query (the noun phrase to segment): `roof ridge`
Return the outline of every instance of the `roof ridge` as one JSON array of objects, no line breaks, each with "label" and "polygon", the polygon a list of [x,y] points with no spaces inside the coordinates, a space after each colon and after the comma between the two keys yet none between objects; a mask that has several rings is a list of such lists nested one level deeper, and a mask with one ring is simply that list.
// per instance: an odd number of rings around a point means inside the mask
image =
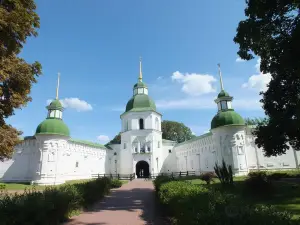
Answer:
[{"label": "roof ridge", "polygon": [[87,145],[92,147],[101,148],[107,149],[105,146],[105,145],[97,143],[98,142],[94,142],[85,140],[73,139],[74,138],[70,139],[70,141],[75,143]]},{"label": "roof ridge", "polygon": [[212,135],[212,132],[208,132],[208,133],[203,134],[199,136],[194,137],[186,141],[176,144],[175,147],[185,144],[198,140]]}]

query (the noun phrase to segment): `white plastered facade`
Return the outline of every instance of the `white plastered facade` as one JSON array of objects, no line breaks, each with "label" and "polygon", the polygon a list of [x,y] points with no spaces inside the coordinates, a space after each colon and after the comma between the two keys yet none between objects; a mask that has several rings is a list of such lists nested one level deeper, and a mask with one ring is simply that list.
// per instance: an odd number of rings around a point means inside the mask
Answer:
[{"label": "white plastered facade", "polygon": [[[144,110],[140,111],[129,111],[121,114],[121,144],[112,144],[107,147],[91,143],[76,141],[61,135],[35,135],[24,139],[21,144],[17,145],[12,158],[0,163],[0,177],[3,182],[29,182],[44,185],[55,185],[64,183],[69,180],[87,179],[104,174],[121,174],[126,175],[136,173],[137,163],[146,162],[149,167],[149,173],[153,174],[177,172],[194,171],[198,174],[214,170],[215,163],[220,164],[224,158],[226,163],[232,165],[235,175],[245,175],[251,170],[265,169],[263,170],[294,169],[299,167],[300,152],[295,151],[291,148],[283,155],[275,157],[265,157],[262,150],[255,145],[251,127],[240,125],[221,126],[213,129],[208,133],[179,144],[173,141],[162,139],[162,132],[161,127],[162,115],[155,110]],[[142,88],[142,93],[148,95],[148,88]],[[136,88],[134,94],[139,94]],[[62,119],[62,113],[57,116]]]}]

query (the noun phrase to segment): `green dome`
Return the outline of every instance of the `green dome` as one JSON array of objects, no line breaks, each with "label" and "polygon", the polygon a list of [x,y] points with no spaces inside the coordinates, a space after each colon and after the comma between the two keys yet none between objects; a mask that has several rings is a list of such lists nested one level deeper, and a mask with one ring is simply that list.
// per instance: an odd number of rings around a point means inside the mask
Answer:
[{"label": "green dome", "polygon": [[142,94],[138,94],[134,96],[128,101],[128,102],[126,106],[126,112],[131,111],[147,111],[149,110],[156,111],[156,106],[154,102],[148,95]]},{"label": "green dome", "polygon": [[230,125],[245,125],[245,122],[243,118],[237,113],[232,109],[231,110],[221,111],[220,110],[216,116],[215,115],[211,122],[211,129],[212,129],[223,126]]},{"label": "green dome", "polygon": [[144,83],[145,82],[140,81],[137,81],[139,82],[135,84],[134,87],[135,88],[137,87],[140,88],[138,87],[143,88],[148,86]]},{"label": "green dome", "polygon": [[221,91],[218,95],[218,98],[225,97],[230,97],[230,96],[226,91],[222,90]]},{"label": "green dome", "polygon": [[52,101],[48,107],[47,105],[47,109],[54,110],[55,109],[59,109],[57,110],[63,109],[63,107],[61,103],[58,99],[56,99]]},{"label": "green dome", "polygon": [[70,132],[68,127],[67,126],[63,121],[64,120],[53,118],[48,118],[39,124],[36,130],[36,134],[53,134],[57,135],[70,136]]}]

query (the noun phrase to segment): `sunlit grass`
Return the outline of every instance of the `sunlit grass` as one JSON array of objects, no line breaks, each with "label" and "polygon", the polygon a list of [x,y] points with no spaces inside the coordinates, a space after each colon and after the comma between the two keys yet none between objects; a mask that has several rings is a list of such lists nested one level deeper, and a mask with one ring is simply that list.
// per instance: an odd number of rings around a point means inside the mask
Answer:
[{"label": "sunlit grass", "polygon": [[[234,181],[235,187],[231,189],[222,190],[224,191],[233,194],[239,197],[247,203],[261,205],[272,205],[279,210],[284,210],[288,211],[293,214],[293,218],[295,219],[300,217],[300,185],[299,183],[280,181],[274,181],[273,184],[275,188],[276,192],[271,198],[262,198],[245,193],[244,188],[246,176],[242,177],[234,177]],[[203,185],[210,188],[214,188],[219,189],[221,188],[221,184],[219,180],[215,178],[211,184],[207,185],[203,180],[197,179],[190,180],[191,183],[195,185]]]},{"label": "sunlit grass", "polygon": [[[22,191],[26,189],[30,189],[34,188],[37,190],[43,190],[47,187],[52,186],[50,185],[45,186],[43,185],[32,185],[29,183],[0,183],[0,187],[1,186],[3,185],[5,188],[5,190],[12,191]],[[66,184],[71,184],[82,183],[87,182],[93,180],[91,179],[83,179],[79,180],[72,180],[66,181],[65,185]],[[125,184],[129,182],[126,180],[121,180],[122,184]],[[55,185],[56,187],[61,185]],[[63,185],[65,184],[60,184]]]}]

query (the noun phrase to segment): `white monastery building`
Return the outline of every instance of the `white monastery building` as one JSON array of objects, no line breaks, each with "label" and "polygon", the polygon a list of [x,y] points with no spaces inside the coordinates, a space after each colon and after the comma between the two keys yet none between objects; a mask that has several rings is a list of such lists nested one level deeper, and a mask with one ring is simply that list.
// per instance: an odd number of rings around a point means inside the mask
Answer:
[{"label": "white monastery building", "polygon": [[265,169],[291,169],[300,167],[298,161],[300,153],[291,148],[284,155],[276,157],[265,157],[262,150],[255,145],[251,127],[245,125],[243,118],[233,109],[232,97],[224,90],[220,68],[219,70],[221,90],[215,101],[217,110],[216,114],[212,119],[210,132],[182,143],[162,139],[162,132],[161,127],[162,115],[157,111],[155,103],[149,96],[147,86],[142,80],[142,70],[140,61],[140,71],[138,81],[133,88],[133,95],[126,105],[125,112],[121,114],[121,144],[113,144],[106,146],[90,142],[71,139],[69,129],[63,120],[63,108],[58,98],[59,78],[57,87],[56,98],[47,107],[48,113],[46,119],[39,124],[34,135],[23,139],[22,143],[16,146],[13,158],[0,163],[0,177],[3,182],[29,182],[41,185],[51,185],[62,184],[68,180],[87,179],[99,174],[119,174],[127,175],[135,173],[137,177],[151,174],[194,171],[198,174],[203,172],[212,171],[215,164],[220,164],[222,159],[233,167],[235,175],[246,175],[250,170]]}]

